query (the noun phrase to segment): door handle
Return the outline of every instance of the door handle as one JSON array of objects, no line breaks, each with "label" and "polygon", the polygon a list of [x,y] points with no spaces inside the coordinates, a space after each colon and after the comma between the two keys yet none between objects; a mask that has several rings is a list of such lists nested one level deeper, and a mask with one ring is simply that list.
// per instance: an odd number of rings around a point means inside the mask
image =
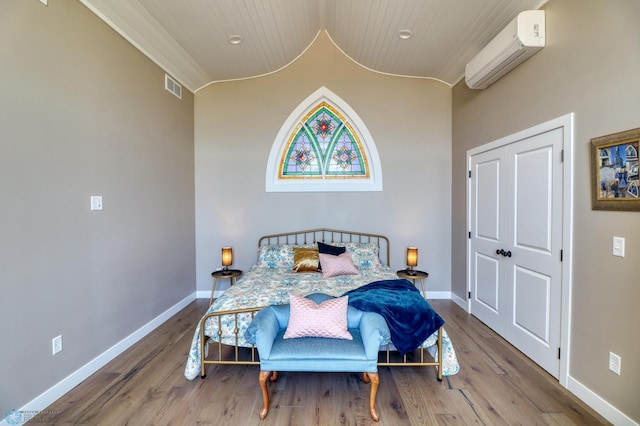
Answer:
[{"label": "door handle", "polygon": [[497,255],[501,255],[505,257],[511,257],[512,255],[511,251],[506,251],[503,249],[499,249],[495,251]]}]

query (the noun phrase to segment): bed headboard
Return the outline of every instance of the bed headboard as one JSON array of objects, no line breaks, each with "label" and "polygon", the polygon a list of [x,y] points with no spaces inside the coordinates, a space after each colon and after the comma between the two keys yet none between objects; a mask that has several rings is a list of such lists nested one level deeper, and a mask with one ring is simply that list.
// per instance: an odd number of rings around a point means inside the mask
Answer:
[{"label": "bed headboard", "polygon": [[319,241],[327,244],[352,242],[359,243],[377,243],[379,247],[379,253],[380,261],[385,265],[389,266],[390,258],[389,241],[387,237],[382,235],[349,231],[321,228],[261,236],[258,242],[258,248],[265,245],[288,244],[299,245],[313,244]]}]

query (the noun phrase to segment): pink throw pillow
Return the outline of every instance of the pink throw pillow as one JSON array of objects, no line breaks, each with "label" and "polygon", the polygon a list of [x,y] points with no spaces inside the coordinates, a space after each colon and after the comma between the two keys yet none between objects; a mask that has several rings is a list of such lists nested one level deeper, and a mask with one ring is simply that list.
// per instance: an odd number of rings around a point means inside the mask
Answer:
[{"label": "pink throw pillow", "polygon": [[357,275],[358,271],[353,262],[351,253],[347,250],[346,252],[336,256],[334,255],[319,253],[319,258],[322,268],[323,278],[328,278],[343,275]]},{"label": "pink throw pillow", "polygon": [[318,305],[312,300],[299,295],[290,294],[290,316],[288,326],[284,335],[284,339],[304,337],[319,337],[352,340],[352,336],[347,330],[347,320],[348,296],[337,298],[329,299]]}]

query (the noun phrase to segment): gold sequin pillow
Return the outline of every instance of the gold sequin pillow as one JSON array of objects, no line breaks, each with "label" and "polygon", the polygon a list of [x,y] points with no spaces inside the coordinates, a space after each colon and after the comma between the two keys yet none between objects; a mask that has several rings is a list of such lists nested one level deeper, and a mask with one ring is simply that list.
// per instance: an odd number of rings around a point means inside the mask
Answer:
[{"label": "gold sequin pillow", "polygon": [[302,248],[296,247],[293,249],[294,253],[294,264],[292,270],[296,272],[319,272],[319,257],[317,248]]}]

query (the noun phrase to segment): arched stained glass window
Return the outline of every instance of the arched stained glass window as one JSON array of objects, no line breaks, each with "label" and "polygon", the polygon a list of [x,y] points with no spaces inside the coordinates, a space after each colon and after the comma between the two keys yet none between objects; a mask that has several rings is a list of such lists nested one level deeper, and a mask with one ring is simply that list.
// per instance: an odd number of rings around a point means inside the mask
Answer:
[{"label": "arched stained glass window", "polygon": [[311,112],[304,117],[291,134],[286,147],[282,154],[279,177],[284,179],[291,178],[295,179],[314,178],[368,178],[369,171],[366,157],[361,146],[360,140],[350,123],[333,107],[323,100]]},{"label": "arched stained glass window", "polygon": [[272,147],[268,165],[266,187],[267,191],[375,191],[383,189],[380,165],[375,145],[364,124],[350,107],[334,94],[323,87],[306,99],[290,116],[281,129]]}]

